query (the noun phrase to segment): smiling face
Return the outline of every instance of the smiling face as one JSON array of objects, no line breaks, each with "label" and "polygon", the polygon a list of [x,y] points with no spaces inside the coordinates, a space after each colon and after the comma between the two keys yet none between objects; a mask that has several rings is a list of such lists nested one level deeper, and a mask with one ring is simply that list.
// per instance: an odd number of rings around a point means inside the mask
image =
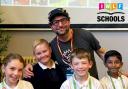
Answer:
[{"label": "smiling face", "polygon": [[5,65],[3,65],[2,70],[5,75],[5,80],[8,85],[12,85],[16,86],[17,83],[19,79],[21,79],[23,71],[23,67],[24,67],[23,63],[16,59],[13,59],[13,62],[12,60],[9,62],[8,63],[5,67]]},{"label": "smiling face", "polygon": [[108,58],[105,64],[105,65],[108,69],[109,72],[113,74],[116,73],[118,74],[120,68],[121,68],[123,64],[116,56],[112,56]]},{"label": "smiling face", "polygon": [[75,56],[72,60],[71,66],[74,71],[75,76],[82,77],[84,77],[88,75],[88,72],[89,70],[92,66],[92,62],[90,61],[86,58],[82,58],[80,59],[76,57]]},{"label": "smiling face", "polygon": [[42,43],[38,45],[37,45],[34,50],[34,52],[35,58],[36,58],[38,62],[40,62],[45,65],[46,64],[50,62],[51,56],[51,49],[46,43]]},{"label": "smiling face", "polygon": [[51,25],[52,30],[59,36],[64,35],[68,33],[70,28],[70,19],[64,16],[56,16],[53,21],[52,20],[50,27]]}]

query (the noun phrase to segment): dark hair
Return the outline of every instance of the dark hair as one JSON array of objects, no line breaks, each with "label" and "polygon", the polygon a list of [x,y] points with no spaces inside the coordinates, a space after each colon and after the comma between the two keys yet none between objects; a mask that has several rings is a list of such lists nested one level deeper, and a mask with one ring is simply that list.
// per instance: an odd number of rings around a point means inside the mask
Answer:
[{"label": "dark hair", "polygon": [[66,12],[66,10],[62,8],[55,8],[57,9],[53,9],[53,10],[49,12],[48,17],[50,24],[56,16],[64,16],[68,18],[70,18],[68,12]]},{"label": "dark hair", "polygon": [[122,57],[120,53],[118,51],[114,50],[110,50],[106,52],[104,56],[104,63],[106,63],[106,61],[107,61],[109,57],[111,57],[115,56],[116,57],[122,62]]},{"label": "dark hair", "polygon": [[23,66],[25,66],[25,62],[23,58],[20,54],[14,53],[10,53],[4,58],[3,63],[4,67],[5,66],[9,65],[7,64],[13,60],[19,60],[22,64],[23,62]]},{"label": "dark hair", "polygon": [[90,61],[91,61],[91,57],[90,52],[82,48],[78,48],[74,49],[71,53],[70,63],[71,63],[73,58],[76,57],[80,59],[85,58],[86,58]]}]

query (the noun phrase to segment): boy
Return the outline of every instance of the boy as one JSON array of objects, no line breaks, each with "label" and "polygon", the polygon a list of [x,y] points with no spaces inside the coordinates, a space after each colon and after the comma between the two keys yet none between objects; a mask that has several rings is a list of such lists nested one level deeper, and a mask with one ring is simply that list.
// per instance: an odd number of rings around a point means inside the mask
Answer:
[{"label": "boy", "polygon": [[121,74],[120,69],[122,66],[123,65],[122,58],[121,54],[117,51],[115,50],[110,50],[107,52],[106,53],[104,57],[104,63],[108,70],[107,73],[107,75],[103,77],[100,81],[103,86],[104,89],[128,89],[128,78],[126,76],[122,75],[122,72]]},{"label": "boy", "polygon": [[91,67],[92,67],[92,63],[90,53],[84,49],[78,48],[79,49],[74,49],[74,50],[71,54],[70,64],[72,69],[73,69],[74,73],[73,76],[66,80],[62,85],[60,89],[102,89],[102,87],[99,81],[93,77],[91,76],[90,76],[89,72],[88,72]]}]

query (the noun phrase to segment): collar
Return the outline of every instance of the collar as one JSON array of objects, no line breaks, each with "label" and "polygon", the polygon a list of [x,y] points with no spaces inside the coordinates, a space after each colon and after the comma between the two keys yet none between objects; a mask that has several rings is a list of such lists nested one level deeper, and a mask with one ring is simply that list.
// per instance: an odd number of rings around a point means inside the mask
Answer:
[{"label": "collar", "polygon": [[122,77],[122,75],[119,71],[119,75],[118,78],[115,78],[109,75],[107,71],[107,74],[106,74],[108,78],[112,77],[110,78],[114,79],[116,80],[121,78],[119,77]]},{"label": "collar", "polygon": [[[4,77],[2,84],[2,88],[5,89],[12,89],[11,87],[6,84],[5,79]],[[18,86],[20,79],[17,84],[13,89],[19,89],[18,88]]]},{"label": "collar", "polygon": [[119,79],[123,76],[121,75],[116,78],[112,77],[111,76],[107,74],[108,79],[110,79],[110,76],[112,80],[114,81],[121,80]]},{"label": "collar", "polygon": [[[39,62],[38,61],[39,66],[43,69],[49,69],[49,68],[45,65]],[[52,68],[54,68],[55,70],[56,66],[55,68],[55,63],[56,62],[52,61],[52,67],[50,69]]]},{"label": "collar", "polygon": [[89,85],[89,82],[90,76],[89,74],[87,80],[85,80],[82,84],[77,80],[76,80],[74,75],[73,74],[73,79],[76,83],[76,85],[80,88],[86,87],[86,89]]}]

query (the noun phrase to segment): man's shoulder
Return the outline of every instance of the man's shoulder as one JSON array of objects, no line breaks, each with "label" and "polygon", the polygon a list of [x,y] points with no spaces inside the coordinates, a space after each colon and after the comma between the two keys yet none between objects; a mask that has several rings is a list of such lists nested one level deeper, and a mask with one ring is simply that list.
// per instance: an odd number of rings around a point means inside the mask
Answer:
[{"label": "man's shoulder", "polygon": [[90,31],[87,30],[82,28],[73,28],[74,33],[81,34],[90,34]]},{"label": "man's shoulder", "polygon": [[51,45],[55,43],[56,41],[56,37],[54,37],[51,41],[50,43]]},{"label": "man's shoulder", "polygon": [[73,28],[74,36],[77,37],[88,38],[92,38],[93,34],[89,31],[85,29],[79,28],[75,28],[74,30]]}]

